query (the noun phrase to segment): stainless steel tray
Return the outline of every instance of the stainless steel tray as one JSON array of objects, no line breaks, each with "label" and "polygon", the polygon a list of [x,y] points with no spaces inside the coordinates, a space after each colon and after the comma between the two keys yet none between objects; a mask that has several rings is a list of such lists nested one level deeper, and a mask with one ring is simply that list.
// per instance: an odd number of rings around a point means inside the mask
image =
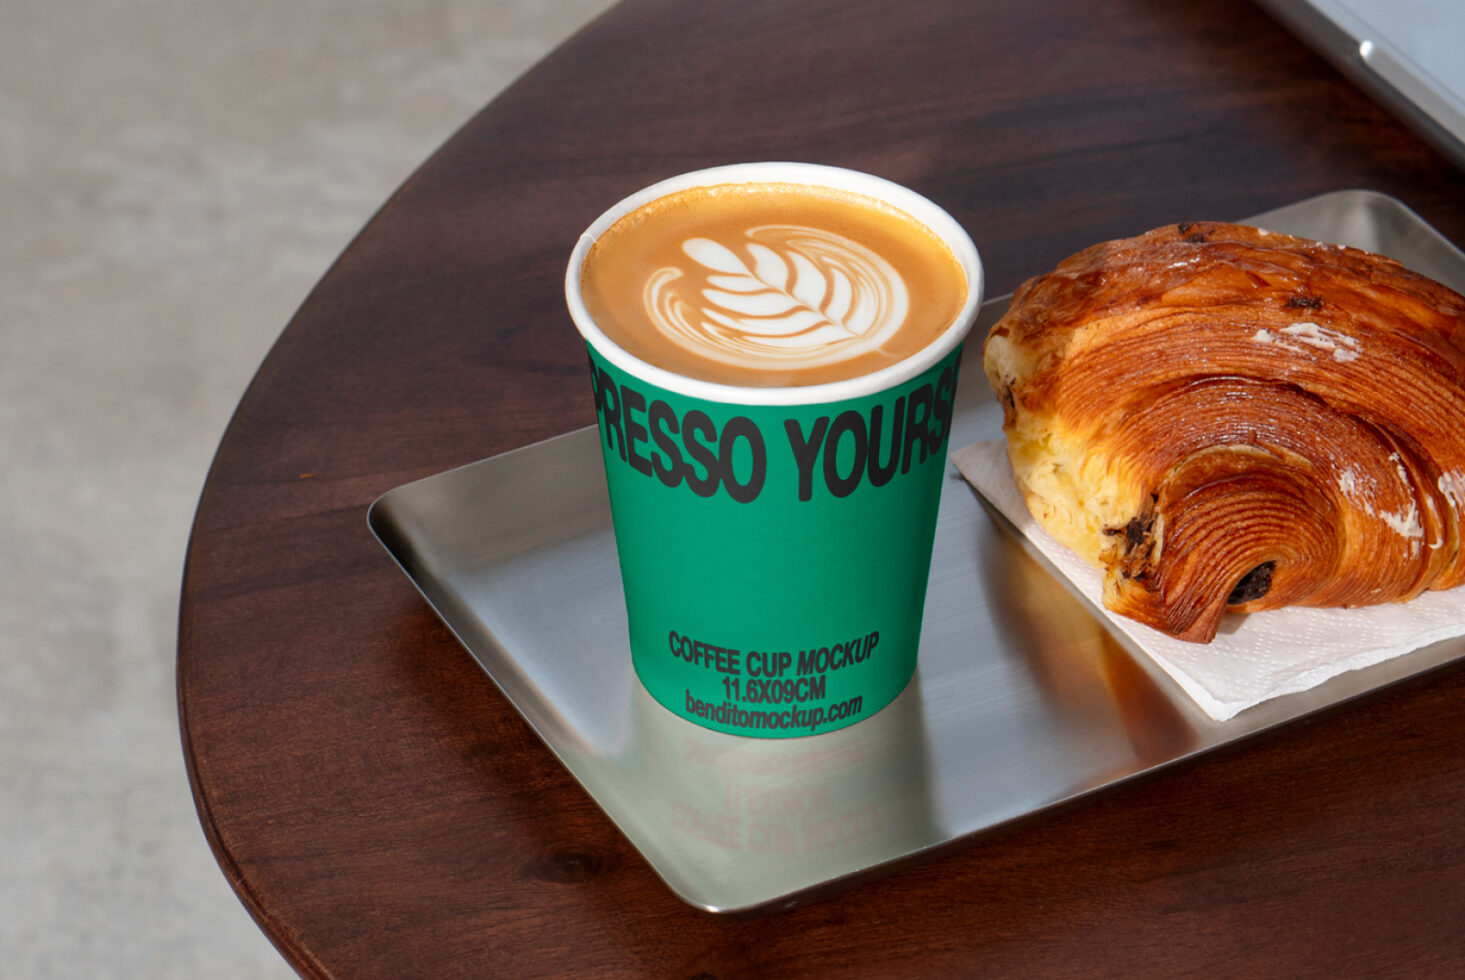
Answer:
[{"label": "stainless steel tray", "polygon": [[[887,709],[849,729],[786,741],[755,740],[705,731],[672,715],[649,698],[634,680],[597,434],[588,428],[394,489],[373,503],[369,525],[416,586],[554,753],[680,897],[711,912],[795,903],[849,879],[1248,736],[1462,657],[1465,640],[1449,641],[1215,722],[1123,638],[1111,631],[993,518],[953,468],[943,492],[918,671],[908,689]],[[1348,190],[1315,198],[1250,219],[1263,227],[1387,253],[1417,270],[1465,292],[1465,255],[1391,197]],[[979,343],[969,343],[950,446],[1000,436],[1001,416],[979,366]],[[985,303],[974,337],[982,334],[1007,306],[1005,297]]]}]

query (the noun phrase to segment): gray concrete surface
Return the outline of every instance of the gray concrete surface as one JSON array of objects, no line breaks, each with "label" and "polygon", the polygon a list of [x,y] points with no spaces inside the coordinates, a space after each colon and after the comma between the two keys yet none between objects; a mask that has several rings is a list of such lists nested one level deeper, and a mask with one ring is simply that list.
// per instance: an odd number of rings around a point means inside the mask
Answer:
[{"label": "gray concrete surface", "polygon": [[468,116],[535,61],[610,4],[608,0],[216,0],[199,4],[172,0],[0,0],[0,824],[0,977],[247,978],[293,975],[239,904],[215,863],[197,823],[179,747],[174,689],[176,607],[185,541],[198,491],[229,414],[259,361],[315,280],[396,185]]}]

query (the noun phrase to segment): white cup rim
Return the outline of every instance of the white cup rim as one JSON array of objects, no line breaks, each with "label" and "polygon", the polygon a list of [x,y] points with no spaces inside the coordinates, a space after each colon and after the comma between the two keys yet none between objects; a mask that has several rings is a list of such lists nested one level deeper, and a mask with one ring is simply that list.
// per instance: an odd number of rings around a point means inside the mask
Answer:
[{"label": "white cup rim", "polygon": [[[582,234],[572,252],[565,276],[565,293],[570,315],[581,335],[596,352],[620,370],[659,388],[706,401],[746,405],[800,405],[830,403],[880,392],[916,377],[943,359],[965,339],[974,321],[983,296],[983,267],[978,251],[967,232],[948,212],[920,194],[892,181],[846,168],[799,162],[772,161],[726,165],[693,171],[659,181],[624,198],[603,213]],[[596,239],[624,215],[662,197],[694,187],[741,183],[786,183],[825,187],[860,194],[891,205],[930,229],[951,249],[967,280],[966,302],[950,324],[929,344],[897,363],[851,379],[800,386],[750,386],[711,382],[668,370],[631,354],[608,337],[590,315],[581,295],[581,267]]]}]

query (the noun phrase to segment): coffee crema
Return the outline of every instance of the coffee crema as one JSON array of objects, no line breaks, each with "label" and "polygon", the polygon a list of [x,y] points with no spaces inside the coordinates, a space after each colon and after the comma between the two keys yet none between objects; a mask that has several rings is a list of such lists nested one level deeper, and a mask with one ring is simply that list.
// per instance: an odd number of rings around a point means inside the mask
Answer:
[{"label": "coffee crema", "polygon": [[685,376],[728,385],[770,387],[821,384],[863,376],[902,361],[929,345],[950,327],[963,308],[968,288],[966,277],[950,247],[922,223],[888,204],[857,193],[794,183],[749,183],[706,186],[670,194],[623,216],[601,235],[582,262],[580,284],[586,309],[609,339],[639,359]]}]

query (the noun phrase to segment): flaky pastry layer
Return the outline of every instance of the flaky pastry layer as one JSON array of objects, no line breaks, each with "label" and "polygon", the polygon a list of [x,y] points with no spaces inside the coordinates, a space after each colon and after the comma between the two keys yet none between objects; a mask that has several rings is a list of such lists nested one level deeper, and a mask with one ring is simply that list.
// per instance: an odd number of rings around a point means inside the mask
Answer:
[{"label": "flaky pastry layer", "polygon": [[991,330],[983,348],[986,373],[1004,408],[1009,457],[1028,506],[1041,526],[1104,572],[1106,606],[1174,636],[1207,643],[1227,610],[1253,611],[1290,605],[1355,606],[1407,600],[1427,589],[1453,588],[1465,581],[1465,297],[1382,256],[1232,224],[1186,223],[1087,248],[1019,288],[1007,313]]}]

